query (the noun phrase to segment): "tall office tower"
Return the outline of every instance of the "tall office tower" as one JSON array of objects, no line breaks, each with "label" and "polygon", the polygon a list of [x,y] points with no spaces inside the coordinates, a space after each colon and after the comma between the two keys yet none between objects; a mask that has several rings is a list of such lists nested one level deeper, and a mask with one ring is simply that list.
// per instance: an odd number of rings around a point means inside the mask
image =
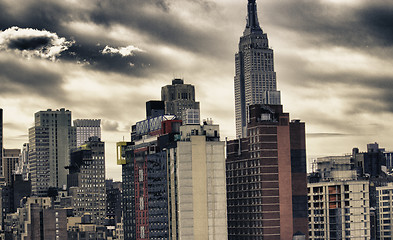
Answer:
[{"label": "tall office tower", "polygon": [[68,182],[67,186],[71,195],[73,196],[74,210],[74,214],[79,217],[81,217],[86,214],[91,214],[92,222],[99,225],[103,225],[106,217],[106,204],[105,181],[105,164],[104,143],[97,137],[91,137],[88,142],[78,148],[71,153],[71,163],[69,167]]},{"label": "tall office tower", "polygon": [[283,113],[281,105],[250,105],[250,121],[247,126],[247,137],[234,140],[227,142],[227,158],[226,162],[227,192],[228,226],[228,239],[265,240],[290,239],[299,232],[307,237],[308,233],[307,202],[306,158],[305,149],[305,124],[297,120],[290,122],[289,113]]},{"label": "tall office tower", "polygon": [[[197,118],[199,123],[199,102],[195,102],[195,89],[193,85],[189,84],[184,84],[184,79],[172,79],[172,85],[168,85],[161,88],[161,100],[164,101],[165,107],[165,113],[169,115],[176,115],[178,119],[188,118],[183,115],[187,114],[187,109],[193,109],[197,110],[197,113],[193,112],[188,112],[193,115],[194,115],[193,119]],[[194,116],[197,115],[197,117]]]},{"label": "tall office tower", "polygon": [[28,157],[29,149],[29,145],[28,143],[24,143],[23,146],[21,153],[19,157],[18,163],[15,172],[16,174],[20,174],[21,175],[23,180],[27,180],[26,181],[30,179],[29,172],[29,164]]},{"label": "tall office tower", "polygon": [[[3,159],[3,109],[0,108],[0,161],[1,165],[2,165]],[[0,175],[4,174],[3,173],[1,168],[0,170]],[[1,166],[0,166],[1,167],[3,166]]]},{"label": "tall office tower", "polygon": [[270,104],[275,105],[280,104],[280,93],[277,89],[276,84],[276,75],[274,68],[273,50],[269,48],[267,35],[263,32],[259,24],[257,14],[257,9],[255,0],[248,0],[248,15],[246,27],[239,43],[239,51],[235,56],[235,75],[234,79],[235,97],[236,136],[237,137],[247,137],[246,126],[249,120],[248,107],[254,104]]},{"label": "tall office tower", "polygon": [[2,166],[3,170],[3,174],[5,178],[5,181],[10,185],[12,184],[12,180],[16,165],[18,164],[20,154],[21,150],[19,149],[4,149],[3,156],[3,161]]},{"label": "tall office tower", "polygon": [[63,109],[54,111],[50,110],[35,113],[35,126],[29,129],[29,163],[32,186],[32,194],[36,196],[46,196],[49,187],[60,188],[64,188],[67,183],[67,170],[64,168],[69,165],[70,159],[70,149],[76,148],[76,136],[75,129],[71,125],[71,111]]},{"label": "tall office tower", "polygon": [[76,128],[76,132],[77,146],[78,147],[84,144],[90,139],[88,138],[95,136],[101,139],[101,120],[99,119],[78,119],[73,121],[74,127]]}]

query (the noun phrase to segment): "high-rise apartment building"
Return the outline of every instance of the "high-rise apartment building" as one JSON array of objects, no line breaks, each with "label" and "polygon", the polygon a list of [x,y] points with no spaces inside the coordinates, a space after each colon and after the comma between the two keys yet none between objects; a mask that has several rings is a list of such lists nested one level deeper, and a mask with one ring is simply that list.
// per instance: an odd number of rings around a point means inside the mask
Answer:
[{"label": "high-rise apartment building", "polygon": [[[147,105],[147,119],[139,122],[132,128],[132,143],[118,143],[118,164],[122,164],[123,190],[123,214],[124,238],[140,240],[145,239],[190,239],[201,240],[218,239],[223,240],[227,239],[224,142],[219,141],[219,127],[210,121],[205,121],[203,125],[194,123],[190,124],[185,124],[174,115],[160,115],[163,106],[158,102],[149,101]],[[178,111],[190,109],[194,104],[191,100],[188,106],[179,105]],[[183,98],[195,99],[193,94],[189,93]],[[173,94],[181,93],[179,89],[175,89]],[[165,106],[170,106],[164,100]]]},{"label": "high-rise apartment building", "polygon": [[10,185],[12,184],[12,180],[15,169],[18,163],[21,151],[20,149],[4,149],[3,156],[2,168],[3,170],[3,176],[5,177],[5,181]]},{"label": "high-rise apartment building", "polygon": [[308,184],[308,196],[309,200],[308,205],[310,223],[309,221],[309,240],[331,240],[336,239],[351,240],[358,239],[364,240],[371,239],[370,230],[370,210],[369,187],[369,181],[362,180],[339,181],[324,181]]},{"label": "high-rise apartment building", "polygon": [[[192,119],[193,123],[191,124],[200,124],[199,119],[199,102],[195,102],[195,87],[190,84],[184,84],[184,79],[172,79],[172,85],[168,85],[161,88],[161,99],[164,103],[165,107],[165,114],[172,115],[176,115],[178,119]],[[189,109],[192,109],[196,111],[185,111]]]},{"label": "high-rise apartment building", "polygon": [[235,106],[236,128],[236,137],[247,137],[246,126],[249,119],[248,109],[250,105],[257,104],[268,104],[277,105],[281,104],[280,93],[277,89],[276,82],[276,74],[274,70],[274,60],[273,51],[269,46],[267,35],[262,30],[258,21],[256,0],[248,0],[248,14],[246,27],[239,43],[239,50],[235,57],[235,75],[234,79],[235,93]]},{"label": "high-rise apartment building", "polygon": [[393,204],[392,206],[393,200],[393,183],[389,183],[385,186],[378,187],[376,188],[377,194],[377,215],[378,223],[377,221],[378,228],[377,232],[379,233],[377,239],[386,240],[391,240],[393,233]]},{"label": "high-rise apartment building", "polygon": [[71,153],[71,163],[69,167],[68,184],[69,191],[73,198],[75,216],[81,217],[86,214],[90,214],[92,218],[92,223],[103,225],[106,217],[106,205],[105,182],[105,164],[104,143],[97,137],[91,137],[88,142],[78,148]]},{"label": "high-rise apartment building", "polygon": [[70,164],[70,149],[76,148],[76,138],[75,129],[71,125],[71,111],[63,109],[53,111],[50,109],[46,111],[42,111],[35,113],[35,125],[29,129],[29,163],[32,187],[32,194],[36,196],[45,196],[49,187],[60,188],[64,188],[67,183],[67,170],[64,168]]},{"label": "high-rise apartment building", "polygon": [[290,121],[288,113],[283,113],[281,105],[257,105],[250,106],[250,121],[247,127],[247,137],[234,140],[227,142],[227,153],[226,168],[227,190],[228,228],[229,239],[243,239],[252,240],[263,239],[267,240],[292,239],[293,235],[299,232],[307,236],[308,232],[307,205],[306,158],[305,149],[305,124],[297,120]]},{"label": "high-rise apartment building", "polygon": [[81,145],[85,144],[85,142],[89,141],[89,138],[95,136],[101,139],[101,120],[99,119],[78,119],[73,121],[73,124],[76,129],[76,133],[77,147],[81,146]]}]

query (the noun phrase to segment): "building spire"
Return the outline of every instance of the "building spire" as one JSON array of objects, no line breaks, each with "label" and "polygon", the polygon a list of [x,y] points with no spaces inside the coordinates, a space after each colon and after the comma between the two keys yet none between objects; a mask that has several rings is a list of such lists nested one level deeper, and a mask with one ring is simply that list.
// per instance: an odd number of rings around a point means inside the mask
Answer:
[{"label": "building spire", "polygon": [[244,33],[247,34],[249,34],[253,32],[260,32],[262,31],[259,24],[258,20],[257,11],[256,0],[248,0],[248,10],[247,23],[246,28]]}]

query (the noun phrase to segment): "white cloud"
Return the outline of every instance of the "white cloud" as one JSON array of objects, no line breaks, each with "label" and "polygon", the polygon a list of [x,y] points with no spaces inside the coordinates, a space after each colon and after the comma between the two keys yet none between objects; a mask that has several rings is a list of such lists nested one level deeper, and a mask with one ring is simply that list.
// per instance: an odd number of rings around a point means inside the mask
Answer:
[{"label": "white cloud", "polygon": [[134,54],[134,52],[145,52],[145,51],[141,49],[131,45],[130,45],[126,47],[124,47],[116,48],[108,46],[105,46],[105,47],[102,51],[103,54],[118,54],[122,56],[123,57],[129,56],[133,56]]},{"label": "white cloud", "polygon": [[72,41],[68,41],[64,38],[59,37],[56,33],[52,33],[48,31],[44,30],[40,30],[29,28],[20,28],[16,26],[12,27],[0,32],[0,50],[7,51],[11,51],[19,53],[28,58],[30,58],[34,56],[49,59],[53,61],[58,56],[64,51],[68,49],[74,42]]}]

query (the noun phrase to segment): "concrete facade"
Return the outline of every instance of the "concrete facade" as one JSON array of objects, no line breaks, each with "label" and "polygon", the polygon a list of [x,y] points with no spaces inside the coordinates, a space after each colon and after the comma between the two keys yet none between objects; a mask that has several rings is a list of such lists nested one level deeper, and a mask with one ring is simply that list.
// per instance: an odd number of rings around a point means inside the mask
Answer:
[{"label": "concrete facade", "polygon": [[29,129],[29,153],[30,169],[32,185],[32,194],[38,196],[45,196],[49,187],[60,188],[64,188],[67,183],[67,172],[65,167],[69,165],[70,159],[70,149],[76,148],[76,141],[75,128],[71,127],[71,112],[68,110],[62,109],[54,111],[50,110],[35,113],[35,126]]},{"label": "concrete facade", "polygon": [[174,239],[193,239],[197,240],[208,239],[227,239],[226,197],[225,182],[225,169],[224,142],[216,141],[207,141],[204,128],[211,128],[206,132],[213,131],[218,131],[218,126],[204,125],[198,135],[193,131],[195,135],[190,135],[192,131],[186,131],[187,126],[181,126],[182,137],[182,141],[177,142],[177,149],[170,149],[170,156],[177,156],[170,159],[170,172],[175,174],[170,179],[174,179],[170,185],[170,189],[174,194],[171,196],[177,196],[177,199],[171,198],[173,202],[171,214],[173,218],[177,217],[176,225],[171,224],[178,227],[172,228],[171,232]]},{"label": "concrete facade", "polygon": [[369,187],[369,181],[353,180],[351,181],[338,181],[311,183],[308,184],[308,195],[309,201],[308,205],[309,215],[309,228],[310,234],[309,239],[313,240],[338,239],[350,240],[357,239],[367,240],[371,238],[370,233],[370,210]]},{"label": "concrete facade", "polygon": [[391,240],[393,233],[393,196],[393,183],[390,183],[386,186],[378,187],[376,188],[377,192],[377,221],[378,231],[379,235],[378,236],[380,240]]}]

